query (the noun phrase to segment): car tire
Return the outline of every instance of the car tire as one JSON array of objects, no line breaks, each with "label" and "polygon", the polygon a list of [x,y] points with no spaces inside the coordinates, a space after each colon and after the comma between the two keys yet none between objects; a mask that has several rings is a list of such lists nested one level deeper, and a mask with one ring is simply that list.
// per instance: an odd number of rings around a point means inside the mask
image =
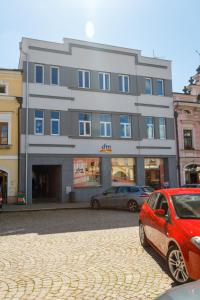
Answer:
[{"label": "car tire", "polygon": [[129,200],[128,204],[128,208],[130,212],[137,212],[139,207],[138,206],[137,202],[134,200]]},{"label": "car tire", "polygon": [[183,256],[180,249],[176,246],[174,245],[170,247],[167,254],[167,265],[168,271],[173,281],[180,285],[191,281],[187,272],[184,261]]},{"label": "car tire", "polygon": [[91,207],[94,209],[100,209],[100,204],[98,200],[96,199],[95,199],[91,201]]},{"label": "car tire", "polygon": [[144,248],[149,247],[149,243],[148,243],[144,229],[144,227],[142,223],[140,221],[139,226],[139,234],[140,242],[141,244]]}]

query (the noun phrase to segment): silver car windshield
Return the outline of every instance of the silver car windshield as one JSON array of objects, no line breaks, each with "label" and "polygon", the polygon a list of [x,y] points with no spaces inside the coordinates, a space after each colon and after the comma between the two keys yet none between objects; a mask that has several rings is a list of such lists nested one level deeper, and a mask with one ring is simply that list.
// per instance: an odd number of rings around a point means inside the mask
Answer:
[{"label": "silver car windshield", "polygon": [[185,194],[181,195],[175,195],[171,196],[174,205],[175,211],[176,213],[179,218],[188,219],[200,219],[200,194]]}]

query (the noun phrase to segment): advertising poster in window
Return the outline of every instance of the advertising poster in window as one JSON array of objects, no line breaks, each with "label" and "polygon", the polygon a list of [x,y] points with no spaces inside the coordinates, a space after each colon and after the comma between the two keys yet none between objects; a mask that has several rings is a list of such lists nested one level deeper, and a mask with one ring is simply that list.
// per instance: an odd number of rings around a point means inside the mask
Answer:
[{"label": "advertising poster in window", "polygon": [[76,188],[94,186],[99,186],[100,184],[100,158],[75,158],[73,161],[74,175],[73,186]]},{"label": "advertising poster in window", "polygon": [[113,186],[120,185],[126,185],[135,184],[135,160],[132,158],[112,158],[111,163],[112,161],[112,184]]}]

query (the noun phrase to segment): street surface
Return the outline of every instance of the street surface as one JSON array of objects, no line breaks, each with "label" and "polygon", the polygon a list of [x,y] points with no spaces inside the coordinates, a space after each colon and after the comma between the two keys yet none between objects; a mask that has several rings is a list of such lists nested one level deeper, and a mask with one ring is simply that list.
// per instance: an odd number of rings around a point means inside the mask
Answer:
[{"label": "street surface", "polygon": [[24,300],[63,299],[71,300],[92,299],[115,299],[119,300],[126,299],[140,299],[144,300],[153,299],[171,287],[172,281],[166,273],[165,262],[150,248],[147,253],[140,245],[138,235],[138,215],[127,211],[107,210],[94,211],[87,209],[68,210],[7,213],[0,214],[0,299]]}]

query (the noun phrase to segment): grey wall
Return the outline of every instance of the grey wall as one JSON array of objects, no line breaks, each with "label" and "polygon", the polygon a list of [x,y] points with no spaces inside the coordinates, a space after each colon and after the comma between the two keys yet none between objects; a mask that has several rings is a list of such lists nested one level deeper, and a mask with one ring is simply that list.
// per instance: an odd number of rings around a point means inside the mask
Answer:
[{"label": "grey wall", "polygon": [[[74,68],[63,66],[59,66],[60,82],[59,81],[60,86],[68,87],[74,89],[78,89],[78,68]],[[145,77],[141,76],[129,75],[129,94],[134,95],[140,95],[145,93]],[[101,70],[90,70],[90,90],[95,91],[100,91],[102,92],[99,88],[99,77],[98,72],[101,72]],[[119,86],[118,73],[110,73],[110,91],[103,91],[103,92],[114,93],[120,93]],[[168,97],[172,97],[172,84],[171,80],[164,80],[164,95]],[[50,85],[50,65],[43,64],[44,66],[44,85]],[[33,62],[29,62],[29,83],[35,83],[34,74],[35,64],[38,64]],[[153,95],[156,95],[156,78],[152,78],[152,82],[153,90],[152,88]],[[23,80],[26,81],[26,62],[23,62]]]},{"label": "grey wall", "polygon": [[[83,110],[72,110],[68,111],[60,111],[60,136],[67,136],[79,138],[79,112],[83,112]],[[145,122],[145,117],[138,114],[128,114],[131,116],[132,132],[132,139],[137,140],[141,140],[147,138],[147,132]],[[115,112],[105,112],[111,114],[112,130],[112,137],[106,139],[120,139],[120,114]],[[100,112],[91,111],[92,117],[92,134],[91,138],[100,138]],[[50,135],[51,117],[51,110],[44,110],[44,135]],[[167,139],[174,139],[174,118],[166,118],[166,131]],[[34,115],[35,109],[29,109],[29,134],[34,135]],[[21,112],[21,134],[25,134],[25,125],[26,109],[24,108]],[[159,118],[154,117],[155,140],[160,138],[159,131]]]}]

